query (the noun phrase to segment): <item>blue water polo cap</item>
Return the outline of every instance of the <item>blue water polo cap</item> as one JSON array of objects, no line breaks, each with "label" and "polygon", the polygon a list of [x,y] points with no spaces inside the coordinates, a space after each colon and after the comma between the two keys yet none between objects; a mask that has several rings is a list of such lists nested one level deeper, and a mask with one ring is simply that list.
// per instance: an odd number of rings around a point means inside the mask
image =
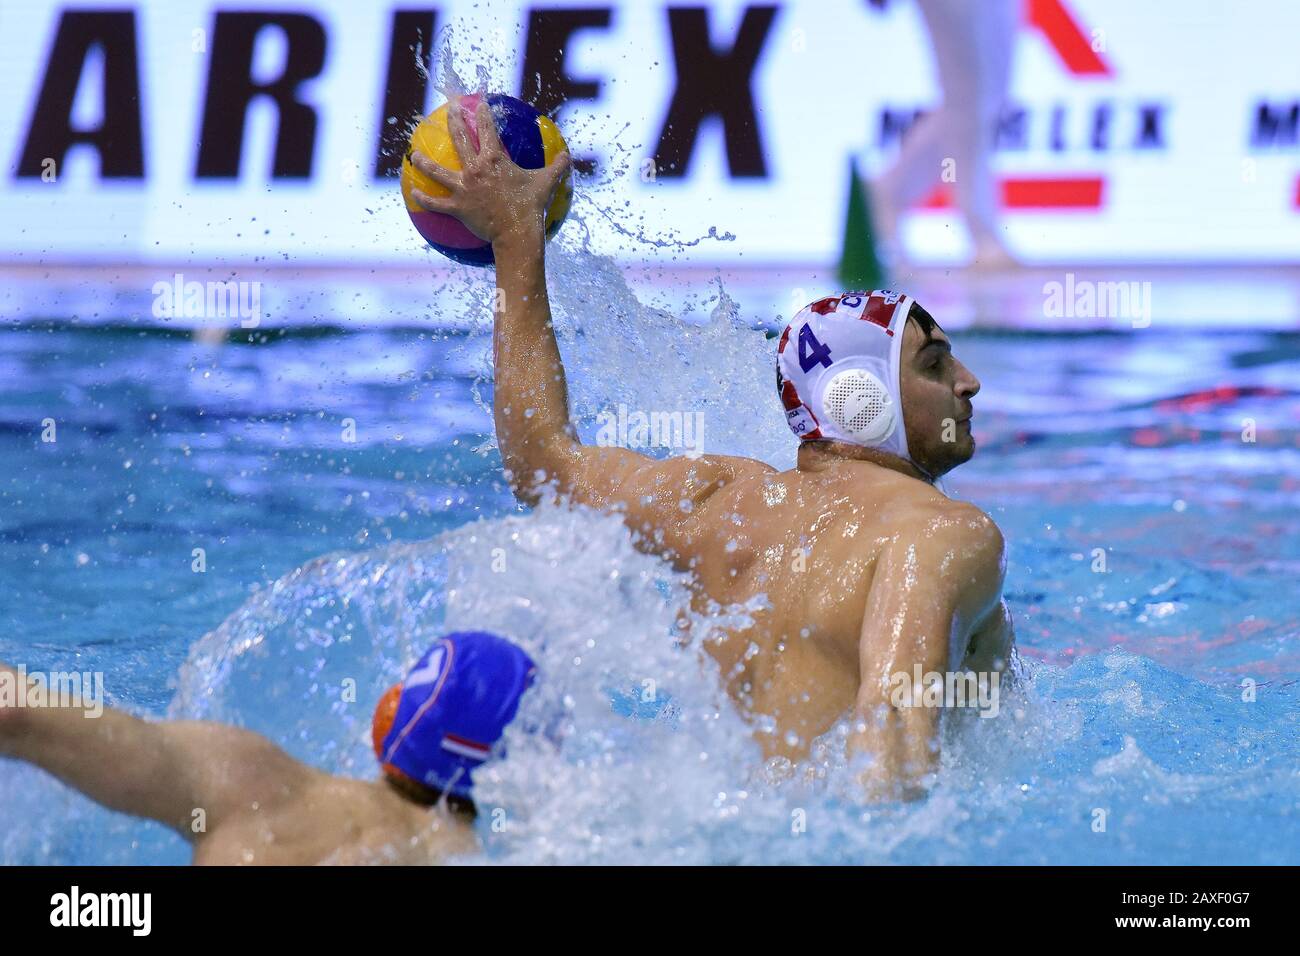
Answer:
[{"label": "blue water polo cap", "polygon": [[[377,754],[387,773],[395,771],[415,782],[470,800],[473,770],[492,756],[504,730],[516,715],[522,695],[532,683],[536,670],[535,662],[513,642],[490,632],[470,631],[447,634],[430,647],[400,685],[390,689],[376,710],[374,736]],[[391,713],[391,725],[383,727]],[[396,708],[390,702],[396,694]]]}]

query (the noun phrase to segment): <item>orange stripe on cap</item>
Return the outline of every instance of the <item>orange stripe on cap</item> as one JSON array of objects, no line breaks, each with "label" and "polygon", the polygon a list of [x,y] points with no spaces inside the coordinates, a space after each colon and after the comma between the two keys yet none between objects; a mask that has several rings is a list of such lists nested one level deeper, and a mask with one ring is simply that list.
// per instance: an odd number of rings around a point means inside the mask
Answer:
[{"label": "orange stripe on cap", "polygon": [[376,706],[372,722],[372,745],[376,757],[382,761],[384,752],[383,743],[394,723],[400,699],[403,684],[399,683],[390,687],[381,697]]}]

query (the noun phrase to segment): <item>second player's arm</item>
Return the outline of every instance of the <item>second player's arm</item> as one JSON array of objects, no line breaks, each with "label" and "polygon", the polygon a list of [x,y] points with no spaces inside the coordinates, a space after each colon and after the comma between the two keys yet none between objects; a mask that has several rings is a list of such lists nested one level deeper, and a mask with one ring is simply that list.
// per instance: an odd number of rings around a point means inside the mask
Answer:
[{"label": "second player's arm", "polygon": [[[39,767],[109,809],[162,822],[190,840],[213,830],[230,814],[256,802],[269,803],[311,779],[314,772],[253,732],[223,725],[196,721],[150,722],[107,707],[97,716],[90,716],[83,702],[70,706],[0,707],[0,758],[19,759]],[[0,673],[16,682],[19,672],[0,663]],[[202,811],[203,830],[196,829],[197,811]]]}]

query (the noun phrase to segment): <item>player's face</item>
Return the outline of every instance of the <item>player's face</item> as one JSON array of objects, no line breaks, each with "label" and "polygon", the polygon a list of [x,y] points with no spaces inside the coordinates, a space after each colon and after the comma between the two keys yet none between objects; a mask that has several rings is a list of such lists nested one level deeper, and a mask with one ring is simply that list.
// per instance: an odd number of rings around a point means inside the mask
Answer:
[{"label": "player's face", "polygon": [[901,360],[900,385],[909,452],[912,460],[936,478],[970,459],[976,450],[972,431],[972,398],[980,389],[980,381],[953,355],[946,335],[936,325],[929,339],[916,322],[909,320],[905,326]]}]

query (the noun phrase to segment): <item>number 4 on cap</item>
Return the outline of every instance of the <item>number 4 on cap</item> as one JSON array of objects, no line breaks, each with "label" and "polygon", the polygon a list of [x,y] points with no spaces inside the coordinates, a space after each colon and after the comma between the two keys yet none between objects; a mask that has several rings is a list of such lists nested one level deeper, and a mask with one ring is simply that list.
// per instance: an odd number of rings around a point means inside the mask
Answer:
[{"label": "number 4 on cap", "polygon": [[832,363],[830,347],[819,342],[809,325],[805,324],[801,328],[798,341],[798,357],[801,369],[805,373],[809,372],[813,367],[819,364],[829,368]]}]

